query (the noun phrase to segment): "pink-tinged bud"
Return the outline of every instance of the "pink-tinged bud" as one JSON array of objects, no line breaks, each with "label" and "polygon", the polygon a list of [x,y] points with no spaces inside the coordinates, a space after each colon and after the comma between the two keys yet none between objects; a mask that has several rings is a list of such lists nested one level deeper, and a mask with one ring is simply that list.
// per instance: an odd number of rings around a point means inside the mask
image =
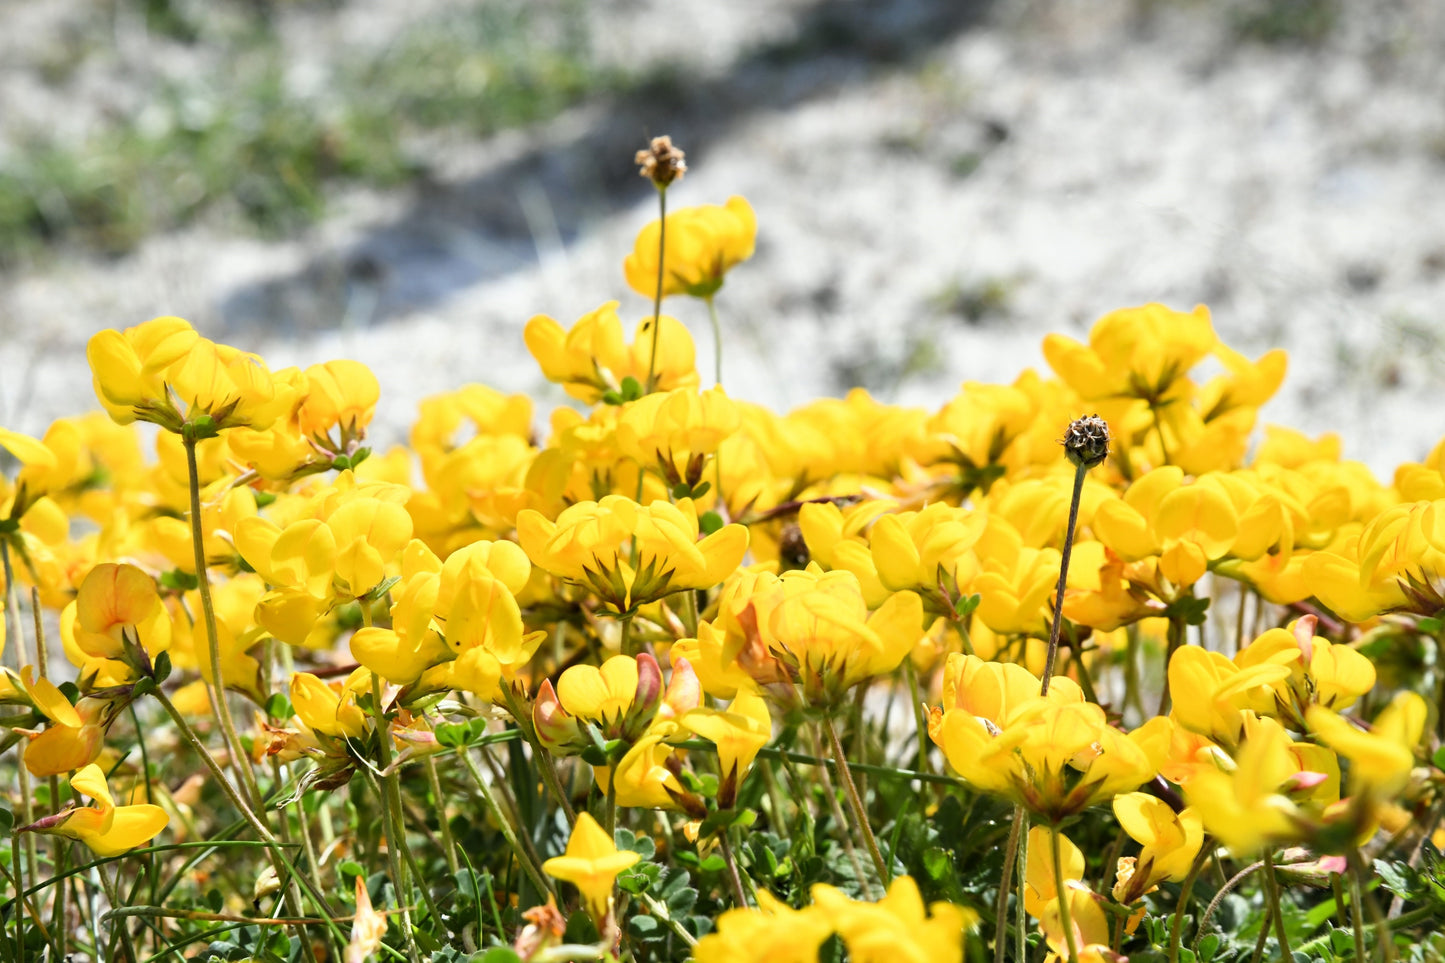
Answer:
[{"label": "pink-tinged bud", "polygon": [[680,656],[675,659],[670,680],[659,713],[665,719],[676,719],[688,710],[696,708],[701,704],[702,690],[698,677],[687,659]]},{"label": "pink-tinged bud", "polygon": [[563,756],[574,755],[580,752],[587,742],[576,719],[561,706],[550,680],[544,680],[532,707],[532,720],[538,738],[542,745],[555,755]]},{"label": "pink-tinged bud", "polygon": [[1298,792],[1306,792],[1318,786],[1328,780],[1329,776],[1323,773],[1308,771],[1300,771],[1285,781],[1284,786],[1286,794]]},{"label": "pink-tinged bud", "polygon": [[1311,663],[1313,652],[1313,640],[1318,621],[1317,616],[1311,614],[1300,617],[1294,624],[1293,631],[1302,655],[1302,663],[1307,669]]},{"label": "pink-tinged bud", "polygon": [[661,669],[655,658],[646,652],[636,656],[638,676],[637,688],[630,708],[623,722],[623,737],[630,742],[636,740],[651,724],[662,702],[663,690],[663,679]]}]

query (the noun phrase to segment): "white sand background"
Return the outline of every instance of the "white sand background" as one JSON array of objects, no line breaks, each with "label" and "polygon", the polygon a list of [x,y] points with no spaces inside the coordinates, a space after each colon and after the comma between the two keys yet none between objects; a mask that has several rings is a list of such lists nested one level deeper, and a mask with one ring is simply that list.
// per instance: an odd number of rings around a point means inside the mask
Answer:
[{"label": "white sand background", "polygon": [[[1229,27],[1232,4],[1098,0],[990,4],[976,22],[928,3],[600,2],[587,9],[609,56],[628,62],[666,54],[687,68],[680,81],[729,91],[724,109],[675,118],[634,103],[620,114],[606,104],[583,107],[541,126],[480,141],[419,143],[437,165],[426,192],[342,191],[322,224],[276,243],[203,225],[152,239],[118,261],[65,254],[40,268],[0,278],[0,425],[38,433],[51,418],[93,406],[83,344],[95,330],[180,313],[210,336],[263,354],[273,367],[351,356],[371,365],[384,387],[375,433],[380,443],[402,439],[420,398],[474,380],[539,397],[539,423],[561,394],[543,382],[521,341],[522,324],[536,312],[570,322],[613,297],[631,321],[651,306],[624,286],[620,263],[656,206],[645,184],[609,190],[649,133],[675,133],[692,169],[669,196],[674,207],[747,196],[760,220],[757,256],[731,273],[717,303],[727,330],[724,383],[734,395],[786,409],[865,378],[883,399],[938,408],[962,380],[1010,381],[1026,366],[1044,367],[1038,344],[1050,330],[1084,338],[1093,319],[1114,308],[1156,300],[1184,309],[1206,302],[1224,341],[1253,357],[1276,345],[1290,350],[1290,374],[1264,420],[1344,436],[1345,450],[1387,480],[1399,462],[1420,459],[1445,432],[1445,11],[1439,0],[1345,2],[1340,26],[1318,47],[1242,44]],[[306,9],[286,15],[302,84],[308,48],[357,42],[393,27],[398,4],[357,2],[325,25]],[[821,6],[834,18],[858,17],[860,37],[900,38],[901,53],[836,49],[778,64],[752,58],[760,45],[809,42]],[[705,384],[712,367],[711,339],[702,305],[681,299],[667,305],[694,330]],[[0,108],[56,109],[12,75],[0,85]],[[971,320],[959,295],[991,288],[1005,294]],[[13,2],[0,7],[3,22],[31,9]]]}]

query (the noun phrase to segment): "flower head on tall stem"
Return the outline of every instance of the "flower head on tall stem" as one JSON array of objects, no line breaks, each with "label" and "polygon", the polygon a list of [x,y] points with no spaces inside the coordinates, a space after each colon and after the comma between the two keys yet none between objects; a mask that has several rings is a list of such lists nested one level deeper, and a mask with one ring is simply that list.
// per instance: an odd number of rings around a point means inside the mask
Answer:
[{"label": "flower head on tall stem", "polygon": [[1093,467],[1101,463],[1108,456],[1109,434],[1107,423],[1096,414],[1075,420],[1068,428],[1062,441],[1066,455],[1075,468],[1069,515],[1065,533],[1045,666],[1041,681],[1041,692],[1046,694],[1052,677],[1057,654],[1067,576],[1085,475]]}]

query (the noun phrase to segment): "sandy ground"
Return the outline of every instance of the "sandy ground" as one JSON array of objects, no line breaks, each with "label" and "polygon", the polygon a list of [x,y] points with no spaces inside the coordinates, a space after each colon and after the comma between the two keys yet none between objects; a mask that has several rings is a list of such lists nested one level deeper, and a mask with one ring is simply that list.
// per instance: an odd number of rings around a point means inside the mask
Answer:
[{"label": "sandy ground", "polygon": [[[570,322],[610,298],[622,300],[624,318],[640,318],[649,305],[625,288],[620,264],[656,202],[629,162],[648,134],[670,132],[689,152],[691,171],[669,197],[676,206],[747,196],[761,223],[756,257],[731,274],[718,302],[727,332],[724,381],[732,394],[784,408],[864,382],[884,398],[936,408],[963,379],[1009,381],[1025,366],[1043,366],[1038,343],[1049,330],[1084,337],[1093,319],[1112,308],[1157,300],[1183,308],[1206,302],[1225,341],[1253,356],[1277,345],[1290,349],[1291,371],[1266,420],[1344,435],[1346,451],[1387,479],[1397,463],[1423,457],[1445,427],[1445,7],[1434,0],[1388,0],[1346,5],[1342,24],[1317,48],[1240,43],[1228,25],[1233,4],[1091,0],[1019,3],[657,1],[592,5],[616,59],[665,57],[681,65],[672,88],[576,110],[538,128],[475,142],[436,141],[437,175],[423,189],[388,195],[358,189],[337,196],[328,219],[303,235],[273,244],[203,226],[147,241],[135,254],[113,262],[66,255],[37,272],[0,279],[0,424],[31,431],[92,403],[82,347],[93,331],[169,313],[188,317],[208,335],[262,353],[273,366],[351,356],[372,365],[383,385],[380,440],[401,438],[420,397],[474,380],[562,401],[540,378],[521,341],[521,326],[536,312]],[[697,335],[700,370],[712,371],[711,339],[701,304],[668,302]],[[347,30],[372,28],[363,2]],[[319,27],[298,17],[297,45]]]}]

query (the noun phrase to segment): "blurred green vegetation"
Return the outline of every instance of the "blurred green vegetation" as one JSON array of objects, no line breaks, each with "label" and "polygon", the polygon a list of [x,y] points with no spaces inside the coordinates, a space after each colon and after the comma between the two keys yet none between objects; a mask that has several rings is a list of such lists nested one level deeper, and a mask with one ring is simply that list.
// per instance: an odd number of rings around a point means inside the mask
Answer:
[{"label": "blurred green vegetation", "polygon": [[[327,184],[344,182],[390,187],[426,173],[426,160],[407,148],[407,136],[430,130],[476,135],[543,120],[592,95],[623,90],[637,81],[600,63],[591,46],[581,1],[478,0],[410,23],[383,45],[329,62],[322,56],[326,77],[303,94],[291,81],[275,8],[262,0],[222,0],[190,5],[181,0],[109,0],[143,21],[150,38],[215,62],[202,79],[166,80],[145,91],[146,107],[132,116],[114,117],[80,143],[61,142],[45,131],[24,131],[0,170],[0,266],[10,265],[59,244],[107,254],[123,254],[153,232],[182,226],[205,214],[236,219],[265,235],[285,234],[315,219],[323,210]],[[60,52],[38,58],[35,67],[43,79],[58,86],[69,80],[78,58],[97,55],[107,39],[71,33]],[[323,16],[343,5],[309,3],[310,12]]]}]

